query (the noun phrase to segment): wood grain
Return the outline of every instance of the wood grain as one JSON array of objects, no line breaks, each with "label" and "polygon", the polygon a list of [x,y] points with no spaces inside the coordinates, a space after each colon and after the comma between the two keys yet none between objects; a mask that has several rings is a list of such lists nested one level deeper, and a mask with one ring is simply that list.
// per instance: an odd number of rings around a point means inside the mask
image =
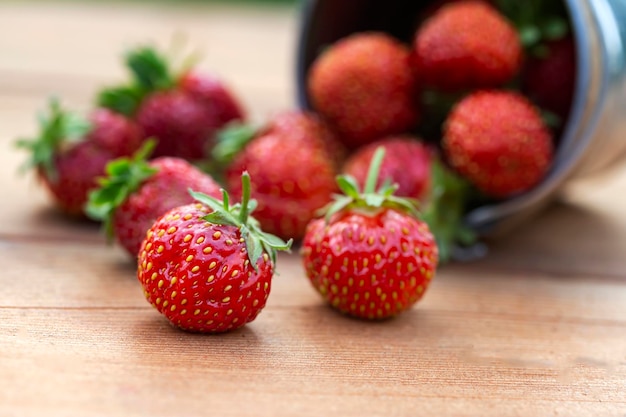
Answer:
[{"label": "wood grain", "polygon": [[34,112],[55,92],[71,107],[87,112],[95,89],[122,77],[117,56],[127,46],[148,40],[166,44],[177,29],[186,32],[190,43],[207,49],[203,67],[223,74],[240,93],[253,119],[260,120],[273,112],[293,106],[293,62],[298,17],[295,8],[246,8],[213,5],[176,7],[156,3],[86,3],[80,2],[0,2],[0,263],[0,416],[321,416],[626,416],[626,225],[626,173],[623,169],[608,177],[569,187],[562,200],[522,228],[492,243],[488,258],[472,263],[442,266],[423,300],[414,309],[391,321],[368,323],[341,316],[325,305],[306,280],[297,252],[280,255],[269,303],[257,320],[237,332],[216,336],[189,335],[173,328],[143,299],[133,262],[122,250],[105,242],[98,225],[67,219],[54,211],[47,196],[32,177],[15,174],[25,156],[11,146],[16,137],[34,133]]}]

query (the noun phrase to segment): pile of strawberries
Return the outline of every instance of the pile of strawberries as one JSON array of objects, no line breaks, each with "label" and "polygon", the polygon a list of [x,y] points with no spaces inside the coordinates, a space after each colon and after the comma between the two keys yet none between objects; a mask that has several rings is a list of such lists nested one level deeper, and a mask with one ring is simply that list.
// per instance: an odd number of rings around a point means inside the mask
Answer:
[{"label": "pile of strawberries", "polygon": [[[440,261],[449,259],[451,245],[471,243],[473,235],[462,226],[462,216],[472,198],[504,199],[525,192],[538,185],[551,167],[558,130],[544,120],[565,120],[569,106],[546,92],[546,85],[565,91],[572,100],[574,47],[566,32],[554,37],[554,45],[571,45],[572,53],[552,53],[548,42],[535,36],[533,49],[545,51],[531,57],[518,28],[490,2],[474,0],[446,0],[428,9],[410,45],[381,32],[356,33],[329,45],[310,68],[307,86],[312,109],[279,111],[260,126],[249,125],[240,99],[216,76],[196,71],[191,64],[176,70],[165,56],[153,48],[139,47],[125,55],[129,81],[98,93],[95,109],[87,119],[66,111],[54,100],[47,115],[42,116],[39,136],[17,142],[32,153],[28,166],[33,167],[63,213],[101,221],[109,237],[116,240],[138,263],[137,273],[147,300],[173,324],[191,332],[220,332],[235,329],[253,320],[266,304],[278,252],[298,243],[306,275],[323,298],[344,314],[369,319],[389,318],[409,308],[423,296]],[[551,70],[559,81],[546,84]],[[571,72],[569,80],[557,71]]]},{"label": "pile of strawberries", "polygon": [[410,41],[396,39],[388,33],[371,31],[354,33],[327,46],[308,69],[307,97],[311,107],[332,126],[351,154],[342,169],[363,182],[364,166],[377,146],[385,146],[387,153],[383,177],[399,184],[398,194],[420,200],[423,214],[437,236],[442,259],[450,259],[454,247],[471,244],[475,238],[463,225],[463,215],[470,207],[523,194],[540,184],[551,168],[558,138],[566,121],[573,96],[575,77],[575,51],[562,3],[533,1],[520,3],[508,0],[441,0],[433,3],[421,13]]}]

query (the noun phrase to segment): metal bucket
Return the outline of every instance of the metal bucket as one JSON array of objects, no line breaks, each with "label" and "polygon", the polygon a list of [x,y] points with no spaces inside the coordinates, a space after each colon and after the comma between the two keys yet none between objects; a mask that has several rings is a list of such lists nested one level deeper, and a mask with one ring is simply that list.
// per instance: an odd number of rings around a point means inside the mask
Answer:
[{"label": "metal bucket", "polygon": [[[497,235],[507,231],[534,214],[553,200],[568,182],[605,172],[625,159],[626,153],[626,0],[563,0],[567,8],[576,44],[577,58],[577,78],[570,114],[559,143],[552,168],[540,185],[521,195],[504,201],[478,207],[466,213],[465,222],[482,237]],[[306,90],[306,78],[309,67],[325,46],[353,32],[368,30],[384,31],[402,40],[410,42],[414,28],[415,15],[429,2],[410,0],[308,0],[302,4],[302,20],[298,44],[296,74],[298,104],[305,109],[310,108]]]}]

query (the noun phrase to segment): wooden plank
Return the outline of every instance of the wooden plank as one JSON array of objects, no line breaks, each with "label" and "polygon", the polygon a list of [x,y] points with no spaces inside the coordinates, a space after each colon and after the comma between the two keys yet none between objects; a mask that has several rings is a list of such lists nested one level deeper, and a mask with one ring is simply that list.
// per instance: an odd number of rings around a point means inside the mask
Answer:
[{"label": "wooden plank", "polygon": [[417,412],[434,415],[545,415],[557,412],[563,415],[615,415],[626,406],[622,388],[626,382],[625,346],[616,344],[618,328],[610,325],[509,320],[506,316],[485,317],[479,314],[456,314],[433,310],[416,311],[383,325],[346,319],[325,308],[314,306],[291,309],[273,308],[263,312],[255,322],[240,331],[221,336],[186,335],[167,325],[149,309],[0,309],[1,376],[10,383],[0,391],[0,414],[25,416],[53,411],[55,415],[202,415],[209,408],[216,415],[251,415],[262,416],[343,414],[349,416],[368,415],[413,415]]}]

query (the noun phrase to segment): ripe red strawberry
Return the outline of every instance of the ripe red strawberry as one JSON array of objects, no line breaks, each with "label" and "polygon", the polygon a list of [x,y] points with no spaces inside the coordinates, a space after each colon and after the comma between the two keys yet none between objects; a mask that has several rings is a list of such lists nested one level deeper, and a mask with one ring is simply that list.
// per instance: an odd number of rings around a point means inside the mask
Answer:
[{"label": "ripe red strawberry", "polygon": [[185,92],[178,90],[156,91],[145,98],[139,108],[135,117],[148,136],[159,139],[154,154],[156,156],[162,156],[166,155],[175,156],[190,160],[203,159],[206,155],[212,134],[222,126],[212,108],[208,107]]},{"label": "ripe red strawberry", "polygon": [[516,92],[496,91],[478,91],[461,100],[452,111],[445,123],[444,129],[443,148],[448,161],[453,167],[486,195],[502,198],[529,190],[541,181],[550,167],[553,156],[553,147],[551,134],[543,121],[539,112],[526,98]]},{"label": "ripe red strawberry", "polygon": [[417,83],[410,61],[410,49],[387,34],[375,32],[364,32],[354,34],[340,40],[328,47],[326,51],[315,60],[309,72],[307,89],[313,108],[330,122],[340,134],[340,139],[348,146],[354,148],[388,135],[403,133],[416,125],[418,118],[416,102],[417,96]]},{"label": "ripe red strawberry", "polygon": [[274,114],[272,118],[266,122],[266,125],[261,133],[273,133],[283,135],[290,140],[298,141],[301,143],[312,143],[323,148],[333,163],[339,169],[344,162],[347,154],[347,149],[343,146],[337,133],[330,127],[328,123],[315,113],[304,111],[292,110],[294,111],[285,111]]},{"label": "ripe red strawberry", "polygon": [[115,157],[121,157],[131,155],[139,149],[144,142],[144,134],[139,125],[122,115],[114,112],[108,109],[98,108],[90,114],[91,129],[86,136],[86,140],[94,143],[99,147],[108,151]]},{"label": "ripe red strawberry", "polygon": [[302,245],[301,252],[306,273],[314,287],[333,307],[346,314],[361,318],[380,319],[394,316],[409,308],[423,296],[434,275],[438,260],[438,252],[436,243],[427,225],[416,217],[415,208],[412,201],[393,196],[394,187],[387,186],[375,191],[378,169],[385,150],[381,148],[374,157],[366,186],[361,194],[355,181],[349,177],[340,177],[339,183],[346,196],[339,196],[335,204],[330,207],[326,217],[313,220],[309,223]]},{"label": "ripe red strawberry", "polygon": [[224,82],[213,75],[209,74],[194,72],[189,72],[182,75],[179,81],[179,85],[182,90],[190,94],[196,99],[201,101],[207,106],[213,107],[220,126],[224,125],[232,121],[245,119],[245,112],[239,100],[234,94],[231,88],[227,87]]},{"label": "ripe red strawberry", "polygon": [[142,149],[132,158],[122,158],[112,161],[106,168],[107,176],[100,179],[100,187],[90,193],[87,211],[92,218],[104,221],[109,237],[114,236],[132,257],[136,257],[141,243],[147,231],[157,218],[170,209],[193,202],[193,198],[187,192],[190,188],[215,197],[221,196],[220,186],[211,177],[181,158],[169,157],[160,157],[147,162],[146,159],[151,150],[151,143]]},{"label": "ripe red strawberry", "polygon": [[166,213],[153,224],[141,246],[138,259],[138,278],[142,285],[147,300],[175,326],[190,332],[216,333],[236,329],[254,320],[264,307],[271,290],[271,281],[276,260],[276,250],[289,250],[290,244],[261,231],[256,221],[247,217],[252,208],[249,201],[249,178],[246,173],[242,178],[244,192],[242,203],[234,206],[229,205],[228,194],[224,193],[223,202],[199,193],[192,193],[199,203],[177,207]]},{"label": "ripe red strawberry", "polygon": [[523,54],[523,49],[516,29],[502,14],[484,1],[470,0],[451,3],[442,7],[416,31],[413,43],[416,70],[424,87],[450,92],[471,89],[501,86],[512,79],[520,71]]},{"label": "ripe red strawberry", "polygon": [[293,111],[278,114],[262,128],[234,158],[225,170],[225,183],[234,196],[240,196],[242,192],[239,179],[243,171],[248,171],[253,179],[251,196],[257,200],[258,206],[255,216],[265,230],[285,239],[291,238],[298,240],[302,238],[306,225],[315,215],[316,211],[326,205],[332,198],[332,194],[337,190],[335,179],[338,169],[335,163],[337,156],[330,153],[330,149],[339,149],[336,139],[330,130],[321,120],[311,113]]},{"label": "ripe red strawberry", "polygon": [[157,139],[158,143],[153,156],[175,156],[190,160],[200,160],[206,158],[215,138],[216,132],[230,121],[245,119],[242,107],[227,87],[215,75],[192,72],[186,69],[180,73],[175,73],[167,59],[152,48],[138,48],[126,55],[126,64],[132,74],[132,81],[129,85],[107,89],[101,92],[98,100],[100,105],[135,118],[148,136]]},{"label": "ripe red strawberry", "polygon": [[35,168],[39,177],[49,190],[57,206],[65,213],[75,216],[83,216],[88,192],[97,186],[96,179],[104,173],[105,165],[114,158],[131,153],[138,149],[142,142],[143,136],[138,126],[123,116],[99,108],[91,115],[90,120],[85,120],[74,114],[64,111],[57,101],[51,101],[49,114],[42,117],[39,137],[19,140],[17,145],[31,151],[31,157],[26,167]]},{"label": "ripe red strawberry", "polygon": [[576,51],[573,39],[571,35],[558,40],[544,42],[543,46],[547,51],[540,56],[530,56],[526,63],[522,76],[522,91],[540,107],[551,112],[556,115],[564,122],[567,118],[573,97],[576,77]]},{"label": "ripe red strawberry", "polygon": [[428,195],[430,188],[430,178],[432,151],[414,136],[403,136],[393,136],[385,138],[365,146],[355,151],[347,160],[342,170],[344,174],[354,177],[362,188],[365,184],[368,171],[374,154],[379,147],[383,147],[386,151],[384,159],[380,168],[379,181],[377,186],[381,186],[386,180],[399,185],[395,195],[413,198],[419,200],[424,200]]}]

